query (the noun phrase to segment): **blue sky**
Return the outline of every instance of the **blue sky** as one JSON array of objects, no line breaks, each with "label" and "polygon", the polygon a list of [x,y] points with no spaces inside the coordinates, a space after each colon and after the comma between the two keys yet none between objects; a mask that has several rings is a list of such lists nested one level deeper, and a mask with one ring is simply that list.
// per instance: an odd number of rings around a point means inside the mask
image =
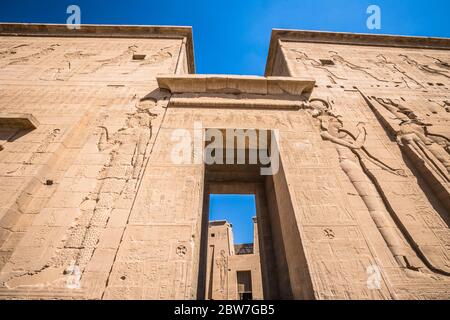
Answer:
[{"label": "blue sky", "polygon": [[[161,1],[147,0],[108,1],[102,0],[1,0],[0,5],[0,22],[32,22],[63,23],[67,20],[66,7],[71,4],[79,4],[82,14],[82,23],[122,24],[177,25],[193,26],[197,73],[238,74],[249,74],[262,75],[264,71],[271,30],[273,28],[286,28],[314,30],[430,36],[450,37],[450,0],[303,0],[274,0],[270,1],[244,0],[200,0],[196,1],[180,0]],[[373,31],[366,28],[367,7],[372,4],[380,5],[382,16],[382,29]]]},{"label": "blue sky", "polygon": [[255,195],[210,195],[210,220],[226,220],[233,225],[233,235],[235,244],[249,243],[253,243],[253,224],[252,217],[256,216]]}]

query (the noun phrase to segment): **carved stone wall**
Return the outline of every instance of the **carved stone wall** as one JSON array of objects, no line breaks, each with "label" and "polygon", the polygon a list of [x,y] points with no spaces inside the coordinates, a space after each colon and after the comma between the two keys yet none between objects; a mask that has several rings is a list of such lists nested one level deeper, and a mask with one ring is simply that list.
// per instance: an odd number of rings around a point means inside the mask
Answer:
[{"label": "carved stone wall", "polygon": [[[173,163],[174,131],[182,129],[193,137],[204,135],[206,128],[271,130],[278,133],[274,143],[280,152],[280,169],[272,178],[258,181],[266,190],[267,215],[260,220],[262,288],[274,296],[297,299],[450,299],[449,168],[450,56],[448,39],[429,39],[291,31],[273,33],[265,77],[186,75],[194,72],[191,29],[170,27],[85,26],[76,34],[62,26],[0,25],[0,299],[194,299],[201,296],[199,289],[204,267],[205,200],[205,165],[195,160],[198,155],[192,147],[186,163]],[[267,281],[269,270],[279,279],[279,288]]]},{"label": "carved stone wall", "polygon": [[239,293],[237,273],[244,271],[250,272],[251,292],[253,300],[263,300],[263,294],[260,256],[257,247],[257,233],[255,233],[256,238],[251,248],[251,252],[242,253],[237,251],[234,243],[233,236],[232,226],[225,221],[213,221],[209,223],[208,233],[207,286],[206,298],[214,300],[240,300]]},{"label": "carved stone wall", "polygon": [[[383,37],[372,45],[362,45],[357,37],[345,41],[336,33],[331,41],[284,40],[280,35],[279,49],[273,61],[272,74],[316,79],[316,85],[307,108],[314,119],[314,141],[310,137],[304,145],[311,152],[301,152],[300,160],[317,152],[328,153],[318,157],[313,170],[299,173],[302,160],[285,169],[292,178],[293,192],[301,206],[299,212],[304,222],[300,222],[306,242],[306,251],[320,298],[367,298],[365,290],[358,290],[346,275],[368,272],[366,280],[372,271],[371,264],[380,270],[382,278],[388,289],[384,292],[370,289],[371,294],[380,294],[377,298],[414,299],[449,298],[448,284],[450,280],[449,221],[449,155],[450,130],[448,101],[450,85],[449,49],[401,48],[386,45]],[[313,211],[321,201],[326,207],[339,205],[344,213],[336,209]],[[313,196],[311,186],[304,183],[309,180],[318,184],[319,193]],[[322,247],[318,240],[320,235],[329,237]],[[335,192],[328,192],[337,182],[340,186]],[[356,239],[367,245],[366,253]],[[320,161],[328,161],[321,168]],[[316,183],[319,176],[324,178]],[[396,43],[401,46],[401,39]]]},{"label": "carved stone wall", "polygon": [[[11,135],[7,128],[2,128],[2,148],[0,155],[1,206],[0,211],[0,297],[15,298],[86,298],[139,297],[129,283],[139,276],[133,269],[142,257],[134,254],[123,264],[119,247],[130,238],[130,231],[126,228],[156,136],[165,112],[166,96],[158,90],[155,76],[159,73],[175,73],[187,71],[185,41],[182,36],[152,36],[150,29],[143,39],[141,34],[120,36],[120,32],[137,32],[130,29],[102,36],[100,28],[94,38],[38,35],[28,36],[14,36],[4,35],[0,37],[0,114],[32,114],[40,123],[35,130],[22,130]],[[157,293],[139,293],[143,298],[176,297],[162,284]],[[146,276],[152,279],[161,267],[148,262]],[[154,254],[166,255],[171,248],[157,245]],[[151,232],[144,235],[141,243],[156,236]],[[178,298],[188,298],[183,287]],[[35,27],[31,26],[21,32],[31,32]],[[86,32],[92,32],[96,27],[86,27]],[[178,227],[172,227],[173,233],[178,235]],[[57,32],[59,27],[54,27],[48,33]],[[2,26],[2,31],[8,33],[8,27]],[[153,170],[152,174],[156,177],[159,170]],[[135,55],[145,55],[138,60]],[[125,290],[115,290],[118,285]],[[180,268],[175,262],[172,268]],[[118,267],[113,269],[114,261]]]}]

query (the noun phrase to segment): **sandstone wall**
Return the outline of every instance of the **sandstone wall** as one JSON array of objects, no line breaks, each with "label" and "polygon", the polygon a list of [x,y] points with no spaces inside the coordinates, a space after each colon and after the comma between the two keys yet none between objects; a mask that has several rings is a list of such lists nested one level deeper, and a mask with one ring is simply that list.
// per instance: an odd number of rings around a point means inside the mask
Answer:
[{"label": "sandstone wall", "polygon": [[[162,241],[152,229],[140,239],[138,235],[143,227],[127,230],[127,222],[137,220],[130,215],[142,177],[165,111],[164,97],[158,92],[155,77],[158,73],[178,73],[187,72],[186,44],[182,37],[132,37],[128,36],[116,37],[112,35],[88,37],[0,36],[0,115],[8,115],[20,113],[31,114],[40,122],[36,129],[25,131],[3,125],[0,156],[0,185],[1,193],[0,224],[0,296],[21,298],[76,297],[93,298],[112,297],[129,281],[147,282],[162,289],[150,293],[141,292],[142,297],[153,298],[175,297],[170,288],[163,292],[167,286],[157,281],[169,281],[154,276],[162,268],[169,270],[169,265],[159,266],[147,261],[147,272],[136,270],[134,260],[143,259],[136,251],[123,263],[119,246],[132,236],[131,246],[138,244],[145,248],[145,241],[153,237],[157,242],[148,249],[157,254],[164,255],[165,246],[178,245]],[[67,289],[67,283],[80,272],[81,276],[81,289]],[[137,297],[132,288],[126,289],[119,296]],[[165,172],[155,169],[150,173],[156,178]],[[175,230],[172,238],[175,244],[178,236]],[[189,297],[184,290],[179,298]],[[145,55],[143,61],[134,55]],[[105,292],[107,282],[111,290]],[[116,268],[111,270],[115,260]]]},{"label": "sandstone wall", "polygon": [[[449,193],[450,93],[450,55],[448,50],[424,48],[398,48],[386,46],[358,45],[359,38],[355,37],[354,44],[327,43],[329,39],[322,41],[280,40],[271,74],[316,79],[316,85],[310,100],[314,110],[307,125],[295,123],[292,135],[287,137],[291,141],[292,155],[286,154],[284,165],[315,290],[315,296],[322,299],[349,298],[390,298],[413,299],[448,298],[450,294],[448,287],[450,266]],[[368,281],[374,270],[371,265],[379,269],[388,291],[366,290]],[[399,256],[406,257],[407,262],[397,260]],[[397,44],[401,46],[403,39],[397,39]]]},{"label": "sandstone wall", "polygon": [[[300,299],[445,299],[450,297],[449,174],[449,53],[443,49],[418,48],[365,45],[367,36],[355,37],[353,44],[292,40],[272,43],[269,76],[286,76],[281,78],[190,76],[161,78],[158,89],[157,73],[178,74],[192,72],[192,54],[183,36],[134,37],[127,33],[118,38],[113,32],[123,27],[107,27],[112,36],[88,33],[84,36],[1,35],[0,40],[0,233],[0,298],[193,299],[199,296],[197,291],[205,213],[204,207],[205,169],[192,148],[189,162],[177,165],[173,160],[174,130],[184,129],[191,137],[202,136],[206,128],[275,130],[279,133],[276,143],[281,153],[281,170],[265,184],[268,215],[259,240],[272,238],[273,244],[262,249],[261,256],[276,256],[269,269],[278,271],[280,297]],[[292,77],[311,78],[316,81],[302,81]]]}]

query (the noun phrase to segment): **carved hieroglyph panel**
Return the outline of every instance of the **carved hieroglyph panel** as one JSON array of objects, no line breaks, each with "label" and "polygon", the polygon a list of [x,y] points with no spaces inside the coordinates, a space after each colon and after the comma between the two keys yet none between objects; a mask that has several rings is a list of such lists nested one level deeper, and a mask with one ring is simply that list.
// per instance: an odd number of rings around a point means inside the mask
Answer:
[{"label": "carved hieroglyph panel", "polygon": [[130,224],[141,225],[150,225],[154,223],[196,223],[201,209],[201,196],[202,192],[201,187],[203,175],[201,166],[169,166],[161,167],[150,165],[148,168],[141,186],[139,195],[134,206],[135,208],[130,217]]},{"label": "carved hieroglyph panel", "polygon": [[[289,154],[305,134],[287,135],[292,142],[283,144],[282,159],[302,238],[303,246],[313,275],[320,274],[320,278],[313,278],[314,285],[321,288],[318,294],[327,299],[355,295],[362,298],[399,298],[395,290],[410,282],[415,284],[415,291],[409,288],[408,297],[418,297],[421,285],[429,284],[440,288],[447,282],[448,257],[446,243],[448,228],[443,220],[443,214],[417,181],[404,159],[398,146],[384,129],[358,91],[348,92],[341,90],[322,90],[315,93],[320,99],[314,98],[298,112],[316,119],[317,134],[324,140],[319,142],[311,135],[308,140],[316,143],[303,143],[304,151],[323,153],[333,169],[329,169],[319,163],[305,163],[301,161],[289,161]],[[389,288],[388,292],[371,292],[363,282],[367,277],[366,270],[374,265],[380,268]],[[350,276],[337,281],[352,267],[360,276],[360,289],[349,294],[347,288],[352,280]],[[349,236],[353,234],[352,239],[336,239],[338,230],[346,227],[344,234]],[[321,247],[320,242],[330,243],[332,250]],[[350,256],[339,257],[339,252],[351,252]],[[328,183],[319,183],[320,172]],[[327,250],[331,254],[328,258],[323,255]],[[393,269],[391,261],[398,267]],[[328,264],[328,260],[336,262]]]},{"label": "carved hieroglyph panel", "polygon": [[292,74],[305,77],[317,78],[319,84],[348,84],[354,86],[373,84],[383,87],[387,85],[400,88],[423,89],[431,87],[443,87],[450,84],[450,58],[448,52],[444,50],[429,50],[398,48],[387,48],[364,46],[359,46],[357,51],[354,46],[337,44],[323,44],[283,42],[282,51],[287,60],[287,64]]},{"label": "carved hieroglyph panel", "polygon": [[[446,235],[449,230],[446,221],[446,213],[434,200],[429,188],[417,183],[417,179],[413,174],[414,170],[405,161],[396,142],[392,141],[391,132],[403,133],[385,125],[394,122],[397,117],[383,117],[383,112],[377,112],[376,108],[368,105],[357,91],[353,93],[341,93],[341,98],[335,98],[336,91],[331,94],[324,93],[323,100],[311,99],[312,116],[318,119],[322,138],[335,145],[340,166],[336,169],[342,170],[351,184],[344,184],[343,190],[347,190],[347,196],[359,195],[370,217],[384,239],[386,248],[390,249],[403,273],[389,273],[388,277],[394,277],[397,286],[409,282],[408,278],[414,279],[418,289],[422,283],[441,286],[447,282],[449,262]],[[398,117],[406,117],[395,125],[402,127],[399,123],[410,123],[419,124],[418,118],[410,109],[392,104],[401,111]],[[354,107],[356,117],[348,118],[349,106]],[[324,230],[326,236],[333,237],[332,226]],[[301,195],[295,200],[307,202],[307,197]],[[445,153],[438,153],[440,157],[445,160]],[[417,297],[416,293],[410,292],[410,297]],[[442,281],[438,285],[434,280],[438,278]],[[385,106],[381,109],[394,110]],[[445,147],[441,142],[440,146],[444,151]],[[374,116],[380,117],[381,124]],[[363,212],[358,209],[358,217]],[[367,241],[371,242],[369,233]]]},{"label": "carved hieroglyph panel", "polygon": [[[192,226],[179,224],[181,225],[135,226],[129,226],[126,231],[111,274],[105,297],[115,299],[121,298],[152,299],[183,299],[190,298],[191,264],[193,246],[189,240],[192,236]],[[129,291],[135,292],[130,296]]]},{"label": "carved hieroglyph panel", "polygon": [[[293,122],[304,120],[298,118],[298,113],[295,111],[263,110],[258,110],[222,109],[196,108],[195,109],[187,108],[169,108],[163,127],[170,129],[176,129],[180,128],[193,129],[195,123],[200,123],[205,128],[226,128],[237,129],[235,128],[252,129],[262,128],[269,129],[278,129],[284,131],[288,131],[300,125]],[[308,131],[308,126],[304,125],[305,131]]]},{"label": "carved hieroglyph panel", "polygon": [[[0,49],[0,69],[2,73],[1,79],[7,79],[14,80],[18,77],[42,81],[61,82],[73,80],[90,82],[94,80],[111,81],[122,81],[151,79],[151,75],[174,72],[182,40],[166,39],[104,39],[60,38],[56,37],[48,38],[21,37],[21,41],[18,45],[17,39],[10,37],[0,37],[0,44],[4,49]],[[137,60],[133,59],[134,54],[145,55],[144,60]]]}]

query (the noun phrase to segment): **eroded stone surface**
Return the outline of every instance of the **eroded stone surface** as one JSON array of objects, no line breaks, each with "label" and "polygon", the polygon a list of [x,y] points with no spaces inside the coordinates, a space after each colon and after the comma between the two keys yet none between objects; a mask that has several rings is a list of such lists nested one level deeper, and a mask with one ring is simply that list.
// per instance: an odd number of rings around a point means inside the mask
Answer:
[{"label": "eroded stone surface", "polygon": [[[206,270],[205,223],[206,170],[192,149],[191,163],[172,163],[173,131],[181,128],[193,135],[208,128],[277,130],[281,167],[275,176],[255,182],[264,192],[258,207],[265,212],[258,217],[259,264],[262,281],[253,287],[254,298],[310,299],[450,299],[450,247],[449,104],[450,69],[449,40],[440,39],[393,38],[297,32],[277,33],[272,42],[267,70],[272,78],[204,76],[186,75],[193,67],[190,39],[185,30],[146,27],[87,27],[82,35],[66,37],[62,27],[0,26],[0,114],[16,120],[32,114],[33,126],[16,126],[24,121],[0,122],[0,297],[24,299],[191,299],[209,297],[208,291],[199,284]],[[237,282],[233,268],[230,289],[222,288],[220,252],[213,258],[215,274],[210,298],[235,298]],[[250,179],[251,170],[238,172],[226,167],[223,176]],[[181,91],[173,92],[167,82],[176,81]],[[164,74],[165,84],[158,88],[157,74]],[[279,285],[270,284],[267,274],[273,275]],[[244,267],[255,268],[254,260]],[[268,89],[274,78],[277,86]],[[306,80],[293,83],[293,77]]]}]

